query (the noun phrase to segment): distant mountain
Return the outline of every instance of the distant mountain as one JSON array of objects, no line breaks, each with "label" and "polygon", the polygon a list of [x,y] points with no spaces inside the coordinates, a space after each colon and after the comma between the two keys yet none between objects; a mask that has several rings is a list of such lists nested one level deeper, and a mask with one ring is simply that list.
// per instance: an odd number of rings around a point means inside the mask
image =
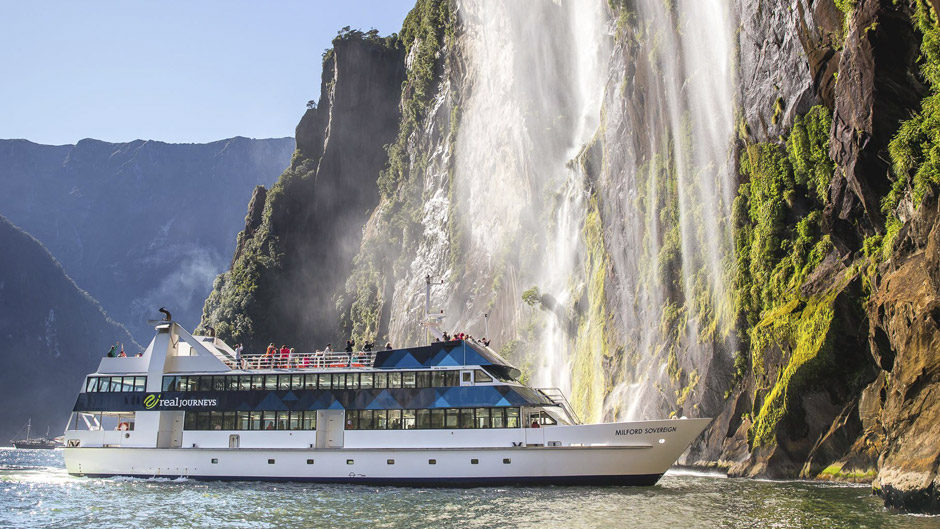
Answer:
[{"label": "distant mountain", "polygon": [[42,434],[50,427],[50,435],[61,435],[85,374],[95,370],[100,359],[114,342],[123,342],[127,354],[135,354],[141,350],[126,328],[108,318],[100,304],[74,283],[66,274],[63,268],[40,242],[0,216],[0,301],[0,354],[4,366],[0,374],[0,445],[5,445],[31,417],[34,434]]},{"label": "distant mountain", "polygon": [[41,241],[61,263],[70,276],[100,302],[115,320],[124,323],[139,340],[149,340],[150,329],[145,321],[165,305],[184,326],[195,327],[215,276],[227,267],[235,248],[236,235],[244,224],[244,205],[257,185],[271,185],[289,163],[295,145],[292,138],[256,140],[239,137],[206,144],[174,144],[139,140],[127,143],[108,143],[86,138],[75,145],[45,146],[22,140],[0,140],[0,213]]}]

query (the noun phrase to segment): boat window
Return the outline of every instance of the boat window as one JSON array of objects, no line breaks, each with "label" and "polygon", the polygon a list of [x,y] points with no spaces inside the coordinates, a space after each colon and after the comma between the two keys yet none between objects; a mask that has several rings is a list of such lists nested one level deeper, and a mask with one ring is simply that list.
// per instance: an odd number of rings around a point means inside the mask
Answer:
[{"label": "boat window", "polygon": [[402,388],[415,388],[415,372],[402,372]]},{"label": "boat window", "polygon": [[392,372],[388,374],[388,388],[401,388],[401,372]]},{"label": "boat window", "polygon": [[431,373],[431,380],[430,387],[445,387],[445,380],[444,371],[436,370]]},{"label": "boat window", "polygon": [[493,381],[493,378],[481,370],[474,370],[474,383],[488,383]]},{"label": "boat window", "polygon": [[373,387],[377,389],[383,389],[387,387],[388,383],[388,377],[387,373],[375,373],[373,377]]},{"label": "boat window", "polygon": [[430,428],[435,429],[440,429],[444,428],[444,423],[445,409],[431,409]]},{"label": "boat window", "polygon": [[490,428],[490,416],[488,408],[476,408],[476,422],[475,424],[476,428]]},{"label": "boat window", "polygon": [[305,411],[303,417],[303,430],[316,430],[316,421],[317,411]]},{"label": "boat window", "polygon": [[431,373],[426,371],[422,372],[415,372],[415,387],[420,388],[424,388],[431,387]]},{"label": "boat window", "polygon": [[360,389],[371,389],[373,382],[373,377],[372,373],[361,373],[360,376]]},{"label": "boat window", "polygon": [[112,391],[111,386],[111,377],[101,377],[99,380],[99,392],[108,392]]},{"label": "boat window", "polygon": [[292,375],[279,375],[278,378],[279,381],[278,386],[278,390],[291,390]]},{"label": "boat window", "polygon": [[353,430],[357,429],[358,423],[359,414],[358,410],[347,410],[345,413],[346,417],[346,421],[345,430]]},{"label": "boat window", "polygon": [[135,377],[135,392],[146,392],[146,382],[147,378],[142,376],[140,377]]},{"label": "boat window", "polygon": [[505,428],[505,410],[501,408],[494,408],[490,410],[491,419],[491,428]]},{"label": "boat window", "polygon": [[318,376],[314,374],[308,374],[305,376],[304,389],[312,390],[317,388],[317,380]]},{"label": "boat window", "polygon": [[251,422],[250,427],[251,430],[262,430],[262,412],[258,411],[253,411],[249,413]]},{"label": "boat window", "polygon": [[444,387],[455,387],[460,386],[459,371],[454,370],[452,371],[446,371],[445,380]]},{"label": "boat window", "polygon": [[236,412],[224,412],[223,415],[222,430],[232,430],[236,429],[237,425],[236,418]]},{"label": "boat window", "polygon": [[231,391],[237,391],[239,387],[239,377],[236,375],[226,376],[226,390]]},{"label": "boat window", "polygon": [[318,377],[318,385],[319,389],[331,389],[331,375],[327,374],[319,374]]},{"label": "boat window", "polygon": [[398,430],[402,428],[402,410],[388,410],[388,429]]},{"label": "boat window", "polygon": [[386,410],[374,410],[374,420],[375,428],[380,430],[384,430],[388,428],[387,415]]},{"label": "boat window", "polygon": [[471,376],[472,378],[471,372],[467,371],[462,371],[461,374],[462,383],[467,383],[468,385],[471,381]]},{"label": "boat window", "polygon": [[455,429],[459,427],[459,410],[451,408],[446,410],[445,428],[450,429]]},{"label": "boat window", "polygon": [[430,429],[430,409],[418,409],[415,413],[416,420],[416,424],[415,428],[420,429]]},{"label": "boat window", "polygon": [[239,377],[239,390],[243,391],[247,391],[251,389],[251,375],[243,375]]},{"label": "boat window", "polygon": [[371,430],[376,428],[373,421],[373,410],[361,410],[359,413],[359,422],[358,429],[363,430]]},{"label": "boat window", "polygon": [[263,428],[266,430],[276,430],[276,412],[272,411],[262,411],[262,418]]},{"label": "boat window", "polygon": [[473,409],[460,409],[460,428],[465,429],[474,427],[474,413]]},{"label": "boat window", "polygon": [[196,420],[197,416],[197,412],[185,412],[184,423],[184,429],[189,430],[193,430],[197,429],[197,422]]},{"label": "boat window", "polygon": [[209,429],[209,413],[195,413],[197,422],[195,429],[201,430],[205,430]]},{"label": "boat window", "polygon": [[277,423],[276,428],[279,430],[287,430],[289,426],[290,418],[290,413],[287,411],[278,411],[277,414]]},{"label": "boat window", "polygon": [[197,391],[203,392],[212,390],[212,377],[206,376],[200,376],[196,377],[197,381]]},{"label": "boat window", "polygon": [[345,374],[339,373],[341,374],[333,374],[332,379],[332,389],[345,389]]},{"label": "boat window", "polygon": [[250,416],[249,412],[243,411],[237,411],[236,414],[236,429],[241,430],[247,430],[251,429],[250,424]]},{"label": "boat window", "polygon": [[264,390],[277,390],[277,375],[266,375],[264,381]]},{"label": "boat window", "polygon": [[519,421],[519,408],[510,407],[506,409],[506,428],[518,428],[520,424]]},{"label": "boat window", "polygon": [[265,379],[265,375],[253,375],[251,382],[251,390],[259,390],[264,389]]},{"label": "boat window", "polygon": [[163,377],[162,391],[176,391],[178,387],[178,382],[177,377],[169,376]]},{"label": "boat window", "polygon": [[210,420],[209,429],[214,430],[221,430],[223,421],[223,412],[210,412]]},{"label": "boat window", "polygon": [[359,385],[359,373],[346,373],[346,389],[358,389]]},{"label": "boat window", "polygon": [[213,391],[225,391],[226,387],[226,381],[224,376],[211,376],[212,383],[212,387],[211,385]]},{"label": "boat window", "polygon": [[98,377],[89,377],[86,382],[86,392],[98,392]]},{"label": "boat window", "polygon": [[402,429],[415,429],[415,410],[402,410]]}]

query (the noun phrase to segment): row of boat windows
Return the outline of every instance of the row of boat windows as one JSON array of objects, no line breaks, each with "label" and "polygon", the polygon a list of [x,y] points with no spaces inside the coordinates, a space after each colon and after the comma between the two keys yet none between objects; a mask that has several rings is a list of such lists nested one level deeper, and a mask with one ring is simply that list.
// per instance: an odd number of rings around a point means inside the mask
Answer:
[{"label": "row of boat windows", "polygon": [[473,371],[439,370],[411,371],[380,373],[358,373],[282,374],[254,375],[212,375],[190,376],[163,376],[163,391],[238,391],[261,390],[288,390],[402,388],[450,387],[459,386],[463,383],[488,383],[493,381],[492,377],[484,371],[478,369]]},{"label": "row of boat windows", "polygon": [[[452,429],[495,428],[516,428],[520,426],[520,408],[472,408],[466,409],[439,409],[383,410],[349,410],[345,412],[346,419],[345,430]],[[316,411],[239,411],[235,412],[186,412],[183,429],[190,430],[316,430]]]},{"label": "row of boat windows", "polygon": [[146,376],[116,376],[114,377],[87,377],[85,391],[87,392],[144,392],[146,385]]}]

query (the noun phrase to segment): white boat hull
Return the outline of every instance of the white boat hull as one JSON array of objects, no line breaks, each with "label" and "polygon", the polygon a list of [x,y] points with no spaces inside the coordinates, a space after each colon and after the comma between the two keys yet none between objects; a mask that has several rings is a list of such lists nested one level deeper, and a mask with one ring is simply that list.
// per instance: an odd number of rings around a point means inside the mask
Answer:
[{"label": "white boat hull", "polygon": [[[612,485],[653,485],[709,423],[704,419],[555,427],[543,427],[544,445],[518,441],[506,442],[504,446],[466,447],[406,447],[384,448],[355,447],[331,448],[211,448],[199,445],[186,448],[98,447],[85,446],[65,448],[65,460],[69,474],[98,477],[121,476],[235,480],[272,480],[391,485],[474,486],[508,484]],[[520,428],[495,433],[522,435],[540,430]],[[439,430],[432,433],[457,436],[462,430]],[[347,441],[353,440],[358,432],[349,431]],[[419,439],[423,431],[409,431]],[[584,436],[588,434],[594,439],[593,444]],[[206,432],[227,436],[227,432]]]}]

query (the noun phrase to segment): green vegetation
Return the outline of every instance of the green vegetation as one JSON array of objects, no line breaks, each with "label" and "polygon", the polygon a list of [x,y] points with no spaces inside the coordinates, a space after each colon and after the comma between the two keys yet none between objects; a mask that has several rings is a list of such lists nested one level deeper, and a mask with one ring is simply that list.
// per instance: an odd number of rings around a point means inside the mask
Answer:
[{"label": "green vegetation", "polygon": [[[922,111],[903,123],[888,146],[896,179],[889,194],[883,200],[883,211],[896,220],[896,209],[902,198],[909,197],[917,208],[927,192],[940,184],[940,29],[935,11],[923,0],[917,0],[914,21],[923,38],[921,48],[921,72],[931,92],[922,102]],[[889,242],[886,235],[884,243]]]},{"label": "green vegetation", "polygon": [[817,105],[804,116],[796,118],[790,135],[785,145],[769,143],[749,145],[741,154],[740,169],[747,180],[740,187],[733,206],[737,263],[736,290],[738,294],[739,313],[744,315],[750,327],[757,324],[763,312],[773,308],[789,297],[831,249],[829,238],[820,234],[820,225],[826,192],[834,170],[834,164],[828,157],[828,134],[831,118],[828,109]]},{"label": "green vegetation", "polygon": [[818,479],[825,479],[841,481],[857,482],[871,482],[878,474],[877,468],[870,468],[864,471],[844,471],[844,463],[835,463],[822,470],[817,476]]},{"label": "green vegetation", "polygon": [[[747,181],[741,184],[733,208],[737,270],[735,281],[739,312],[750,330],[744,340],[750,353],[735,357],[736,378],[741,380],[750,365],[757,387],[751,416],[755,418],[747,437],[753,447],[772,445],[781,422],[800,412],[800,392],[825,379],[827,373],[836,368],[832,345],[837,334],[833,327],[835,301],[854,276],[843,277],[841,283],[808,298],[801,295],[799,288],[832,248],[829,237],[821,233],[822,214],[829,185],[835,168],[828,156],[831,115],[827,108],[818,105],[796,120],[784,144],[767,143],[748,145],[741,155],[740,168]],[[765,370],[765,354],[779,350],[785,363],[772,378]]]}]

